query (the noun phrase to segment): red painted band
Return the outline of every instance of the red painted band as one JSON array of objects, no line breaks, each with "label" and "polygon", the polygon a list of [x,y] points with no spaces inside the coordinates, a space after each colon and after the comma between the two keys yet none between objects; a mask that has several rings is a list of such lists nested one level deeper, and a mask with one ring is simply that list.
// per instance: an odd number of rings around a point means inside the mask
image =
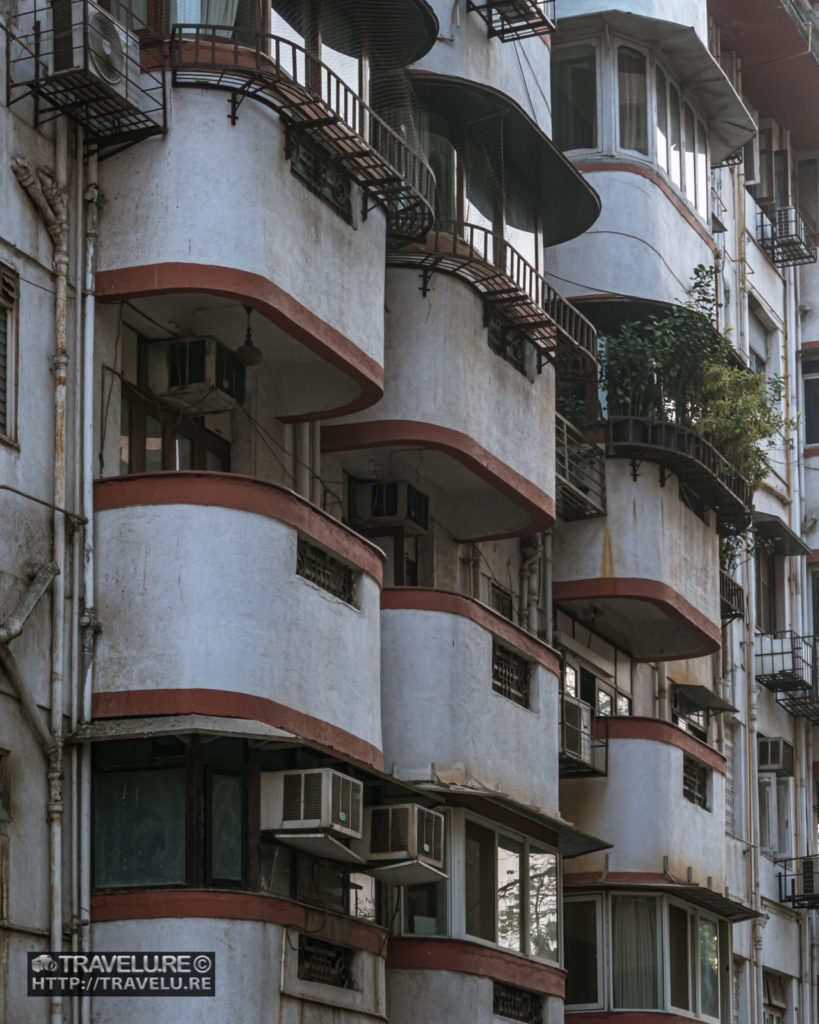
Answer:
[{"label": "red painted band", "polygon": [[566,972],[559,968],[528,959],[509,952],[462,940],[438,939],[393,938],[389,941],[386,966],[388,970],[450,971],[489,978],[548,995],[564,998]]},{"label": "red painted band", "polygon": [[604,726],[607,726],[609,741],[637,739],[663,743],[677,747],[717,772],[724,775],[726,771],[726,762],[724,757],[705,743],[667,722],[651,718],[633,716],[609,717],[603,723],[599,718],[594,724],[595,733],[602,732]]},{"label": "red painted band", "polygon": [[804,341],[800,344],[802,349],[815,349],[819,348],[819,340],[814,340],[812,341]]},{"label": "red painted band", "polygon": [[806,446],[803,451],[804,458],[813,458],[819,456],[819,446]]},{"label": "red painted band", "polygon": [[[721,647],[721,626],[711,621],[698,609],[667,584],[651,579],[623,577],[601,577],[590,579],[556,582],[552,588],[555,601],[585,600],[604,598],[626,598],[645,601],[660,609],[667,617],[685,628],[699,646],[685,656],[690,658],[712,653]],[[669,659],[646,657],[635,659],[639,661],[668,660],[677,660],[677,656]]]},{"label": "red painted band", "polygon": [[687,222],[700,236],[710,249],[714,250],[714,241],[712,236],[685,202],[663,178],[655,171],[640,164],[625,162],[607,162],[595,161],[584,163],[582,158],[573,162],[583,174],[613,171],[636,174],[649,180],[658,187],[664,195]]},{"label": "red painted band", "polygon": [[819,550],[813,549],[806,557],[806,562],[809,564],[814,564],[819,562]]},{"label": "red painted band", "polygon": [[226,508],[255,513],[286,523],[327,547],[365,572],[381,586],[384,554],[380,549],[292,491],[274,484],[237,474],[188,471],[141,474],[97,480],[94,489],[95,511],[101,512],[113,509],[145,506],[182,504]]},{"label": "red painted band", "polygon": [[599,872],[592,871],[588,872],[564,873],[563,878],[564,886],[584,886],[590,883],[632,884],[637,885],[667,886],[675,884],[667,875],[655,872],[606,872],[605,877]]},{"label": "red painted band", "polygon": [[560,674],[560,657],[555,651],[542,641],[521,629],[488,607],[473,599],[451,592],[428,588],[412,587],[391,587],[383,590],[381,596],[381,610],[417,610],[441,612],[467,618],[519,650],[526,656],[542,665],[556,676]]},{"label": "red painted band", "polygon": [[96,295],[98,301],[110,303],[151,295],[192,292],[200,292],[228,297],[238,304],[249,305],[326,362],[337,368],[360,387],[358,399],[335,408],[307,411],[297,416],[281,417],[287,422],[344,415],[369,407],[383,395],[383,367],[337,330],[318,317],[292,296],[266,277],[234,268],[191,263],[168,262],[96,272]]},{"label": "red painted band", "polygon": [[277,896],[235,892],[184,889],[180,890],[151,890],[94,894],[91,898],[91,920],[95,923],[128,920],[147,920],[177,918],[256,921],[303,929],[328,941],[353,947],[383,957],[386,932],[378,926],[350,918],[338,916],[321,909],[311,908]]},{"label": "red painted band", "polygon": [[179,715],[204,715],[260,722],[296,735],[310,742],[329,748],[345,757],[379,771],[383,771],[383,754],[377,747],[330,723],[272,700],[250,694],[220,690],[191,688],[167,689],[150,689],[95,693],[92,697],[92,715],[96,718],[110,718]]},{"label": "red painted band", "polygon": [[407,420],[382,420],[378,421],[323,426],[321,433],[322,452],[336,452],[367,448],[408,445],[426,447],[444,452],[503,494],[530,516],[530,525],[507,533],[489,536],[455,538],[459,540],[473,542],[519,536],[548,529],[555,523],[555,499],[486,450],[467,434],[433,424]]}]

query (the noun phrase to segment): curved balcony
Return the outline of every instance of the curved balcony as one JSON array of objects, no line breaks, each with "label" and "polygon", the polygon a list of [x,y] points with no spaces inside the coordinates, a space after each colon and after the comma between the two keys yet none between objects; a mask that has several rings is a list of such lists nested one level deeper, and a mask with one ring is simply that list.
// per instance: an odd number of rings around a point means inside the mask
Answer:
[{"label": "curved balcony", "polygon": [[723,534],[741,533],[750,525],[753,494],[749,484],[709,442],[688,428],[667,423],[659,423],[643,417],[611,417],[607,426],[606,447],[609,457],[630,459],[635,463],[646,461],[661,466],[661,483],[665,469],[671,471],[693,491],[716,515],[718,531]]},{"label": "curved balcony", "polygon": [[490,346],[493,337],[485,325],[483,305],[473,291],[452,277],[440,277],[427,298],[418,290],[416,275],[405,270],[387,270],[386,307],[385,391],[381,402],[344,422],[322,426],[322,449],[358,480],[408,480],[430,499],[429,515],[461,541],[524,535],[549,526],[554,520],[554,400],[550,375],[535,375],[533,354],[523,346],[523,363],[512,365]]},{"label": "curved balcony", "polygon": [[557,809],[558,707],[559,658],[554,650],[475,600],[445,591],[409,587],[384,589],[382,596],[382,691],[385,708],[390,709],[383,726],[385,763],[392,766],[393,774],[405,780],[457,786],[509,800],[554,816]]},{"label": "curved balcony", "polygon": [[606,463],[607,516],[559,523],[554,551],[554,598],[561,606],[639,660],[671,660],[695,657],[717,650],[721,641],[717,533],[681,501],[678,482],[670,476],[663,484],[647,466],[641,464],[634,479],[631,465],[623,459],[609,459]]},{"label": "curved balcony", "polygon": [[248,97],[276,111],[294,134],[305,133],[324,148],[330,156],[357,183],[373,203],[384,206],[389,231],[396,236],[413,238],[424,234],[431,224],[435,181],[428,164],[333,71],[294,42],[264,33],[245,32],[228,26],[174,24],[170,44],[170,60],[174,85],[227,90],[232,94],[231,110],[234,120],[240,104]]},{"label": "curved balcony", "polygon": [[[249,478],[226,474],[189,472],[150,474],[104,480],[96,484],[98,608],[102,626],[97,654],[93,707],[95,718],[186,714],[249,720],[335,750],[350,758],[381,767],[381,746],[378,603],[383,555],[378,549],[290,491]],[[303,643],[305,622],[313,624],[312,642]]]},{"label": "curved balcony", "polygon": [[[591,782],[581,779],[564,779],[561,783],[561,812],[581,829],[593,830],[613,844],[608,856],[609,881],[626,881],[630,874],[639,885],[639,875],[666,878],[666,884],[677,880],[720,893],[725,886],[724,847],[724,810],[725,760],[718,752],[670,723],[650,718],[616,717],[605,723],[608,735],[608,775]],[[578,880],[594,881],[607,869],[606,856],[595,852],[572,861],[571,870]],[[651,828],[634,829],[634,821],[651,822]],[[692,785],[692,774],[695,778],[699,791]],[[604,723],[596,722],[597,731]]]},{"label": "curved balcony", "polygon": [[555,357],[558,347],[569,347],[573,354],[580,354],[592,361],[596,358],[597,333],[591,322],[566,300],[501,236],[482,226],[463,222],[438,222],[422,242],[391,246],[387,259],[388,266],[418,267],[422,273],[424,295],[428,286],[429,275],[434,272],[454,275],[466,281],[483,299],[487,306],[535,349],[539,371],[545,363]]}]

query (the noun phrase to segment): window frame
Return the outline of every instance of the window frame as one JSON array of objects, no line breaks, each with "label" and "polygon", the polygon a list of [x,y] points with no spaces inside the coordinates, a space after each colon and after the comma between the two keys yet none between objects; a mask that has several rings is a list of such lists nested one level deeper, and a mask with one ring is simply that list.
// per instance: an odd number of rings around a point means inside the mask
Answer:
[{"label": "window frame", "polygon": [[7,264],[0,262],[0,310],[5,311],[6,330],[5,353],[5,423],[0,426],[0,442],[18,448],[17,420],[19,331],[20,277],[17,271]]},{"label": "window frame", "polygon": [[[591,1003],[570,1003],[566,1001],[566,1008],[571,1007],[572,1012],[579,1011],[605,1009],[606,1005],[607,982],[606,973],[609,966],[609,959],[604,944],[605,934],[603,912],[603,894],[593,894],[587,893],[564,897],[564,906],[569,903],[592,902],[595,906],[595,931],[597,970],[597,987],[598,1001]],[[565,914],[561,916],[563,924],[563,938],[565,944]],[[565,960],[565,948],[563,954]]]},{"label": "window frame", "polygon": [[[690,960],[688,966],[688,981],[689,997],[693,1005],[688,1010],[678,1007],[671,1002],[671,956],[667,956],[664,966],[665,1006],[668,1011],[684,1016],[714,1024],[720,1024],[719,1010],[722,1004],[723,988],[720,967],[723,958],[722,941],[719,918],[669,895],[665,900],[664,919],[664,928],[667,944],[670,951],[670,908],[674,906],[684,910],[687,916],[687,943]],[[717,987],[718,1016],[712,1016],[702,1011],[702,987],[699,966],[699,951],[700,923],[702,919],[716,926],[718,950],[718,960],[716,976]]]},{"label": "window frame", "polygon": [[[759,814],[759,843],[760,853],[768,859],[775,860],[791,857],[794,843],[793,824],[793,779],[789,777],[781,777],[773,772],[759,772],[757,777]],[[762,796],[763,790],[767,790],[768,794],[764,802]],[[763,843],[763,837],[768,839],[768,843]],[[766,809],[763,818],[763,802]],[[784,837],[785,843],[781,842]]]},{"label": "window frame", "polygon": [[[601,116],[604,110],[603,101],[602,80],[605,73],[605,68],[601,56],[601,49],[599,39],[585,39],[571,42],[560,48],[556,49],[552,59],[563,49],[567,50],[588,47],[592,52],[595,79],[594,102],[594,125],[595,145],[588,147],[565,148],[564,152],[580,155],[601,152],[604,146],[603,135],[606,130],[605,119]],[[574,104],[569,104],[573,108]]]}]

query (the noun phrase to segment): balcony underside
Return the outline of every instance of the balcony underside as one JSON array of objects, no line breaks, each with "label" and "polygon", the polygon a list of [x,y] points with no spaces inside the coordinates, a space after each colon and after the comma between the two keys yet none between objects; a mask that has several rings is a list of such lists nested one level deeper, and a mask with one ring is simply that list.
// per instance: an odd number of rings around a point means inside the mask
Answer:
[{"label": "balcony underside", "polygon": [[555,500],[487,451],[465,434],[433,424],[406,420],[385,420],[322,427],[322,452],[341,453],[345,471],[360,479],[407,479],[434,500],[435,518],[459,541],[473,541],[525,535],[549,528],[555,521]]},{"label": "balcony underside", "polygon": [[649,579],[599,578],[554,583],[554,601],[581,622],[587,623],[608,640],[631,652],[635,660],[680,660],[709,654],[718,649],[721,642],[720,626],[708,620],[701,612],[668,585]]}]

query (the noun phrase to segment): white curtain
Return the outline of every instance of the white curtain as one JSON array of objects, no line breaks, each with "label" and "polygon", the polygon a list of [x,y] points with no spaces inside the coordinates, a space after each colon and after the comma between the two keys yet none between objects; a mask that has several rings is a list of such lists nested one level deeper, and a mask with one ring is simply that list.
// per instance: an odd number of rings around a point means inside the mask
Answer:
[{"label": "white curtain", "polygon": [[173,24],[196,24],[230,26],[234,24],[238,7],[238,0],[172,0],[171,7],[171,20]]},{"label": "white curtain", "polygon": [[627,47],[620,47],[618,53],[619,127],[620,147],[645,154],[648,153],[646,59],[641,52]]},{"label": "white curtain", "polygon": [[613,924],[612,937],[614,1006],[618,1009],[659,1009],[658,905],[656,896],[613,896]]}]

